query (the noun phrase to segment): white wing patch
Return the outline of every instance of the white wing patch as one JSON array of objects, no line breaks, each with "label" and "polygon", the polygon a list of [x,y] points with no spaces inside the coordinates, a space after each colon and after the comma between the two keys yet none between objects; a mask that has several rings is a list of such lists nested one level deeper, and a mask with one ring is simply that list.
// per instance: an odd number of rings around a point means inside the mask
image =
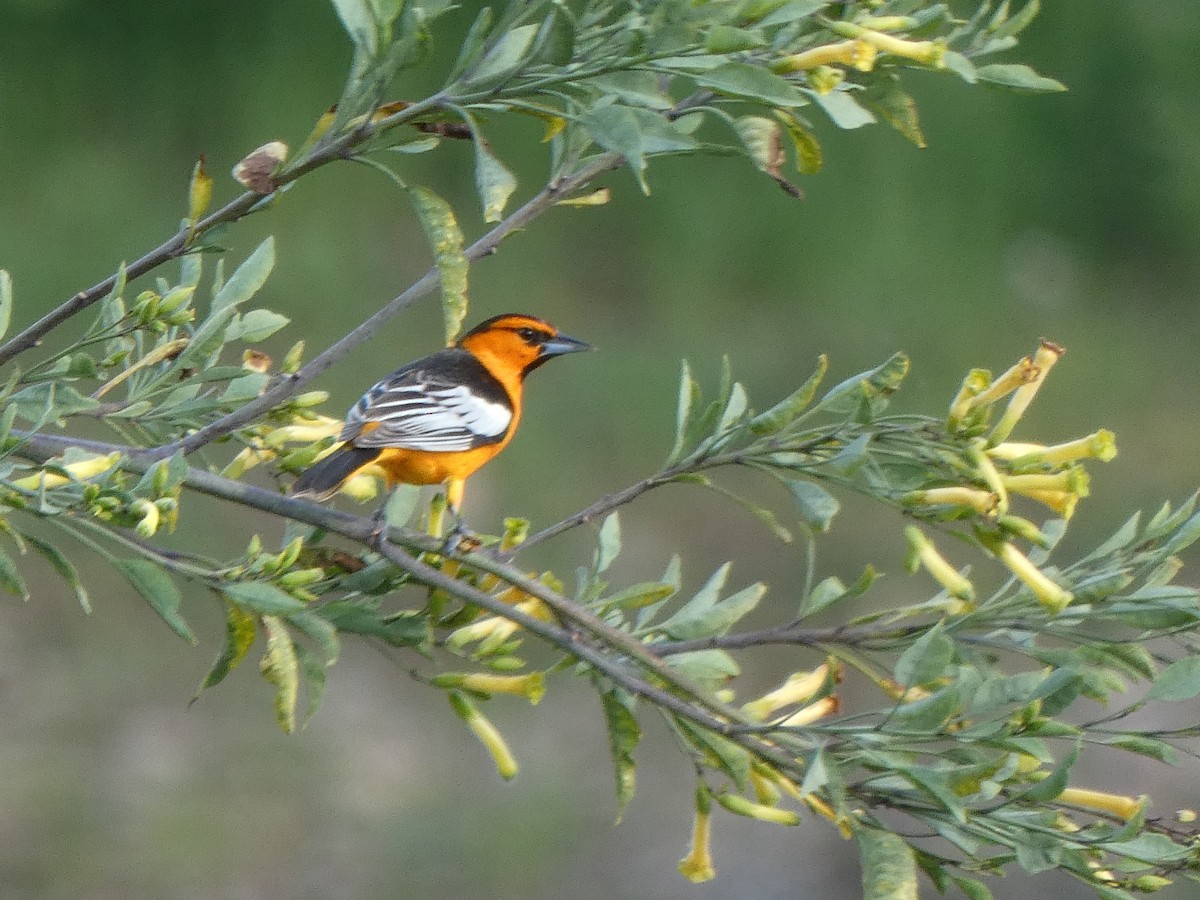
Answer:
[{"label": "white wing patch", "polygon": [[[499,441],[507,431],[512,421],[512,412],[506,405],[481,398],[464,385],[448,386],[444,384],[384,382],[374,386],[350,412],[342,439],[351,439],[359,447],[390,447],[441,452],[460,451]],[[374,429],[363,431],[367,423],[379,423]]]}]

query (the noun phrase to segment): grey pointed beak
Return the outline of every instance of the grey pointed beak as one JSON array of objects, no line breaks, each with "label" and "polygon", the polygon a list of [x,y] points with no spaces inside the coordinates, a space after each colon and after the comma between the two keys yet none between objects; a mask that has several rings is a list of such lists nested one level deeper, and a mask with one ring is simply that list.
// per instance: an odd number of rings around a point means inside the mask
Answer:
[{"label": "grey pointed beak", "polygon": [[560,333],[553,338],[541,344],[539,357],[544,358],[576,352],[586,351],[593,349],[591,345],[563,333]]}]

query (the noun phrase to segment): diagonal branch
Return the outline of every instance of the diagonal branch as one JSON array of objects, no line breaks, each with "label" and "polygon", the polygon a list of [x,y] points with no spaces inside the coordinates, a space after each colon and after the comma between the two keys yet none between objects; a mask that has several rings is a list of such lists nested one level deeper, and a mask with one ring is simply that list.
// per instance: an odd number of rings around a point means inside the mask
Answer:
[{"label": "diagonal branch", "polygon": [[[438,108],[445,99],[440,93],[376,122],[367,123],[313,150],[308,157],[273,178],[278,190],[309,172],[333,161],[346,158],[354,148],[376,135]],[[237,221],[250,214],[266,195],[247,191],[190,227],[184,226],[170,238],[125,267],[126,278],[133,279],[187,253],[197,237],[221,225]],[[0,365],[4,365],[23,352],[39,345],[46,335],[60,324],[107,296],[116,284],[118,276],[112,275],[73,296],[0,346]]]}]

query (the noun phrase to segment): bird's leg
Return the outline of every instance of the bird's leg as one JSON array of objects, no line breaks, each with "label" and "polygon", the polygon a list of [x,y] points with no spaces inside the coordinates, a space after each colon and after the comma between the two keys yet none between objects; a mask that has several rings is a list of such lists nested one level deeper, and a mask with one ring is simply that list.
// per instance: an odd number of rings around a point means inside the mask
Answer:
[{"label": "bird's leg", "polygon": [[456,479],[449,482],[447,486],[446,497],[446,509],[452,518],[454,524],[446,537],[443,552],[448,555],[458,550],[465,552],[470,552],[478,547],[480,542],[473,532],[466,526],[465,521],[459,512],[465,490],[465,481]]},{"label": "bird's leg", "polygon": [[371,516],[372,528],[369,538],[369,545],[377,552],[381,552],[388,532],[388,526],[386,512],[394,487],[387,494],[382,502]]}]

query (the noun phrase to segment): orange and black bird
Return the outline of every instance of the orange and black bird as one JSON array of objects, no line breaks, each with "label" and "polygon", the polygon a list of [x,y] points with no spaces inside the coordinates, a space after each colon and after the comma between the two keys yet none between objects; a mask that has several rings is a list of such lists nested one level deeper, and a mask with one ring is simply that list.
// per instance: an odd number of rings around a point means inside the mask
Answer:
[{"label": "orange and black bird", "polygon": [[344,445],[303,472],[293,485],[292,495],[325,499],[333,495],[347,479],[370,467],[383,472],[389,487],[399,483],[422,485],[464,480],[501,451],[511,439],[521,418],[523,382],[527,374],[555,356],[591,349],[588,344],[562,333],[540,318],[519,314],[505,314],[486,320],[462,336],[454,345],[402,366],[369,389],[351,409],[339,437]]}]

